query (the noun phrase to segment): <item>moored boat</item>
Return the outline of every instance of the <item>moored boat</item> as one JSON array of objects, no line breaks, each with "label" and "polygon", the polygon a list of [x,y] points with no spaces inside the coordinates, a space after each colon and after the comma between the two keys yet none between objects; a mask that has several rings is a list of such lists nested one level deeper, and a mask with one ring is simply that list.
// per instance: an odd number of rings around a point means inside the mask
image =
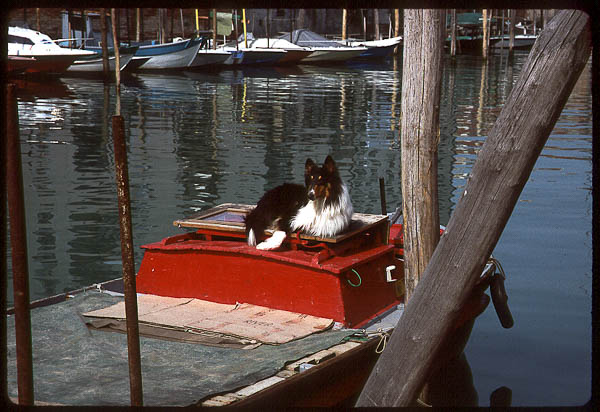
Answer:
[{"label": "moored boat", "polygon": [[189,67],[193,62],[200,48],[202,39],[174,39],[173,43],[166,43],[154,45],[140,45],[133,59],[142,58],[150,58],[145,62],[137,70],[155,70],[178,69],[183,69]]},{"label": "moored boat", "polygon": [[[390,227],[387,216],[356,214],[348,231],[328,240],[295,233],[280,251],[259,251],[247,245],[244,236],[243,216],[252,208],[246,205],[224,204],[191,217],[175,221],[174,225],[193,230],[146,246],[137,279],[139,326],[143,337],[144,403],[148,406],[186,405],[210,406],[223,405],[255,407],[272,406],[333,406],[349,400],[360,390],[403,311],[398,276],[402,271],[400,225]],[[127,404],[129,400],[125,336],[104,331],[124,331],[122,281],[115,280],[31,304],[34,334],[37,400],[70,405]],[[475,318],[490,302],[483,292],[494,266],[488,265],[454,329],[452,341],[442,350],[436,362],[443,362],[461,353]],[[14,319],[8,311],[9,395],[15,396],[16,375],[14,367]]]},{"label": "moored boat", "polygon": [[200,49],[193,60],[189,66],[190,68],[208,66],[219,65],[224,64],[226,60],[230,59],[231,53],[221,49],[216,49],[200,48]]},{"label": "moored boat", "polygon": [[266,48],[254,48],[231,45],[227,45],[217,49],[231,53],[231,57],[224,62],[226,65],[273,65],[278,63],[286,54],[286,50]]},{"label": "moored boat", "polygon": [[353,47],[367,47],[367,50],[363,51],[357,58],[368,58],[366,59],[375,58],[385,58],[391,56],[402,42],[402,36],[392,38],[379,40],[366,41],[354,40],[350,40],[343,42],[339,42],[342,44]]},{"label": "moored boat", "polygon": [[[66,70],[69,72],[94,73],[98,73],[103,71],[103,60],[101,52],[73,61],[73,64]],[[120,67],[120,71],[125,70],[139,48],[136,46],[128,47],[124,46],[119,48]],[[109,68],[110,72],[115,70],[116,59],[113,50],[109,50],[110,55],[108,59]]]},{"label": "moored boat", "polygon": [[[522,50],[527,50],[531,49],[537,38],[537,35],[533,34],[515,34],[514,38],[513,49]],[[490,36],[490,47],[495,48],[503,48],[508,50],[510,41],[508,34],[503,36]]]},{"label": "moored boat", "polygon": [[284,34],[278,38],[288,40],[292,43],[312,50],[311,54],[301,60],[302,63],[341,63],[359,56],[363,52],[367,51],[367,47],[361,46],[351,47],[345,46],[335,41],[327,39],[311,31],[304,29],[297,29],[291,33]]},{"label": "moored boat", "polygon": [[302,47],[292,43],[284,39],[272,38],[257,38],[259,39],[249,38],[248,43],[250,48],[259,50],[272,49],[284,50],[286,53],[281,59],[276,62],[279,64],[291,64],[298,63],[313,53],[311,49],[306,47]]},{"label": "moored boat", "polygon": [[85,50],[64,48],[59,46],[48,36],[40,32],[24,28],[10,26],[8,32],[8,56],[18,57],[33,58],[29,63],[25,69],[25,73],[63,73],[75,60],[94,55],[93,51]]}]

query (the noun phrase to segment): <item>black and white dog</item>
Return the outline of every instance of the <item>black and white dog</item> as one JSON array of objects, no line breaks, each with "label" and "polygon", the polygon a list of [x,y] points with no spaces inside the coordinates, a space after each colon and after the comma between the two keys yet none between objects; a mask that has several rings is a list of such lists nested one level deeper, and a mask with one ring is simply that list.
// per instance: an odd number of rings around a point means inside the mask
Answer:
[{"label": "black and white dog", "polygon": [[[323,165],[319,167],[309,158],[305,164],[305,186],[294,184],[286,183],[266,192],[257,205],[245,218],[247,240],[249,245],[265,250],[271,250],[280,247],[287,235],[292,232],[299,231],[316,237],[332,237],[344,231],[350,224],[353,212],[351,201],[347,187],[341,180],[335,163],[331,156],[327,156]],[[265,229],[274,229],[273,235],[257,245],[257,239],[263,236]]]}]

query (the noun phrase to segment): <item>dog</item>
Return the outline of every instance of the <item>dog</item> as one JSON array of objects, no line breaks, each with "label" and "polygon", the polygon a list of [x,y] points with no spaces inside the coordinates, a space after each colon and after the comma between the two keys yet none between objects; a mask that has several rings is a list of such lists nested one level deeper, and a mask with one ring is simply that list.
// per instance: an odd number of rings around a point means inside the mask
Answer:
[{"label": "dog", "polygon": [[[266,192],[254,208],[245,218],[247,244],[262,250],[271,250],[279,248],[287,236],[292,232],[300,231],[311,236],[322,237],[333,237],[347,229],[351,221],[353,209],[348,189],[341,179],[336,164],[331,156],[327,157],[321,168],[309,158],[305,164],[305,185],[286,183]],[[257,245],[257,239],[264,234],[265,228],[274,230],[272,236]]]}]

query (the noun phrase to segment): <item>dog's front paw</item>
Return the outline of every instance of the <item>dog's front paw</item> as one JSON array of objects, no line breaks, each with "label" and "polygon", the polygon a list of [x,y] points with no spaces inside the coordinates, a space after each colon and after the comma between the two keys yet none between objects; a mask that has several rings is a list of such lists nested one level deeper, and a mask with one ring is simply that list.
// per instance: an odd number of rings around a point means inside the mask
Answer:
[{"label": "dog's front paw", "polygon": [[260,250],[273,250],[279,248],[285,239],[286,237],[286,233],[282,231],[275,231],[271,237],[257,245],[256,248]]}]

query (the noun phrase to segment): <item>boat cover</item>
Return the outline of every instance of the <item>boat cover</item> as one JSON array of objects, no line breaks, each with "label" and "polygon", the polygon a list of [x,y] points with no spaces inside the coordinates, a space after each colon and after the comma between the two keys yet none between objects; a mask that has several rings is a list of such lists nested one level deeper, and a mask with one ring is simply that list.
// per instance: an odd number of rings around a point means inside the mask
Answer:
[{"label": "boat cover", "polygon": [[286,39],[299,46],[308,47],[345,47],[345,46],[333,40],[329,40],[318,34],[309,30],[305,29],[299,29],[292,31],[291,41],[289,32],[278,37],[281,39]]},{"label": "boat cover", "polygon": [[[119,405],[126,406],[130,404],[127,341],[126,334],[101,332],[88,329],[81,318],[81,314],[117,303],[124,298],[93,290],[77,294],[72,298],[57,304],[31,309],[33,356],[33,366],[36,401],[73,405]],[[273,375],[283,368],[285,364],[339,343],[346,337],[356,332],[352,330],[330,330],[280,345],[264,345],[252,350],[243,350],[177,342],[140,337],[144,406],[190,405],[209,395],[249,385]],[[7,320],[7,380],[9,397],[17,398],[17,381],[14,315],[8,315]]]},{"label": "boat cover", "polygon": [[[246,349],[254,348],[262,343],[280,344],[304,337],[317,332],[321,332],[333,326],[333,320],[245,303],[232,305],[191,298],[176,298],[145,294],[137,294],[138,321],[145,326],[144,331],[146,336],[166,338],[174,340],[180,339],[213,345],[220,345],[214,340],[214,336],[222,336],[222,341],[238,339],[241,346]],[[121,301],[109,307],[84,313],[83,316],[90,319],[88,326],[103,329],[119,331],[125,330],[125,302]],[[205,342],[200,338],[204,336],[209,337]],[[190,336],[193,340],[186,339],[186,335]],[[159,334],[153,334],[154,329]]]}]

